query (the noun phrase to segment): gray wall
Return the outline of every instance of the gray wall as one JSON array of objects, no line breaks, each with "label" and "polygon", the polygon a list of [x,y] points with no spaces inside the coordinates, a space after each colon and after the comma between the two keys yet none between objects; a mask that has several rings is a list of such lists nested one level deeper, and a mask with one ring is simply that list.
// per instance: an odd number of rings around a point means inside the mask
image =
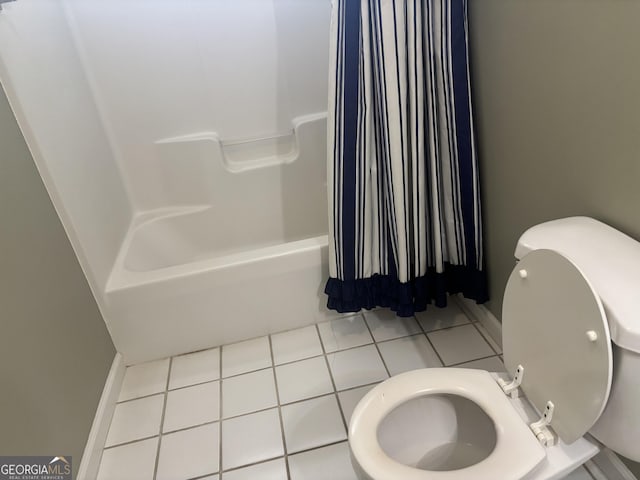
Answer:
[{"label": "gray wall", "polygon": [[[473,89],[477,121],[483,191],[488,271],[490,278],[491,311],[500,319],[503,289],[514,263],[513,253],[518,236],[530,226],[543,221],[570,215],[593,216],[640,240],[640,2],[633,0],[474,0],[469,3]],[[640,475],[637,464],[634,473]]]},{"label": "gray wall", "polygon": [[0,455],[73,455],[74,471],[77,471],[95,412],[115,351],[102,318],[62,226],[49,198],[9,106],[4,91],[0,88],[0,380],[2,390],[0,404]]}]

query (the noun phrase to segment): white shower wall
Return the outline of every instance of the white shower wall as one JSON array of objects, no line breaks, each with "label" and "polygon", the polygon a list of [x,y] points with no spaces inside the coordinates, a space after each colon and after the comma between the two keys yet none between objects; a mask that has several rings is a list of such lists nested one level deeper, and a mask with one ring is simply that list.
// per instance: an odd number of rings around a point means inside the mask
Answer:
[{"label": "white shower wall", "polygon": [[131,222],[133,210],[91,90],[79,57],[60,2],[53,0],[23,0],[4,5],[0,17],[0,80],[6,91],[45,184],[96,296],[102,307],[100,292],[104,290],[122,241]]},{"label": "white shower wall", "polygon": [[132,195],[135,210],[142,211],[193,203],[192,199],[176,197],[174,188],[168,188],[177,173],[158,159],[156,142],[169,138],[213,132],[223,141],[266,137],[291,131],[293,119],[326,111],[327,93],[328,32],[330,0],[109,0],[66,0],[70,22],[99,106]]}]

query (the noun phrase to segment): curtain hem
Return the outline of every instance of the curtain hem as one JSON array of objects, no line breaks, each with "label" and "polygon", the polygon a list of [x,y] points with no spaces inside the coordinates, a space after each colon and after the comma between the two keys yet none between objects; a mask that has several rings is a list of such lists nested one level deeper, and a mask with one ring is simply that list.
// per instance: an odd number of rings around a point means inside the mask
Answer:
[{"label": "curtain hem", "polygon": [[340,313],[357,312],[364,308],[368,310],[378,307],[389,308],[401,317],[410,317],[416,312],[424,311],[431,302],[440,307],[445,307],[447,303],[447,295],[461,293],[467,298],[483,303],[488,300],[486,273],[476,268],[446,264],[445,273],[437,273],[434,269],[430,269],[427,274],[404,284],[395,277],[376,274],[369,278],[350,280],[342,280],[335,278],[329,278],[325,287],[325,292],[328,296],[327,307]]}]

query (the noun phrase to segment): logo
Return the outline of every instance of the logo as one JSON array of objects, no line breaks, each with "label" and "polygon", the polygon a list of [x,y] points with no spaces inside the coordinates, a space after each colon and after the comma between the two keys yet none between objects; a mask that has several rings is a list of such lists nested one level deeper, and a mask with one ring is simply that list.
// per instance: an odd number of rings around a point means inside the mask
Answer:
[{"label": "logo", "polygon": [[0,456],[0,480],[72,480],[72,456],[57,456],[53,457],[37,456]]}]

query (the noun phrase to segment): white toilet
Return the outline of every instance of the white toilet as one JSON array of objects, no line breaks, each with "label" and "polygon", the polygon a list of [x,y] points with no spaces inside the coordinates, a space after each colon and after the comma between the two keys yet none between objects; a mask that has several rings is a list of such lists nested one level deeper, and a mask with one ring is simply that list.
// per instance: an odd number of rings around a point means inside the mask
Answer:
[{"label": "white toilet", "polygon": [[349,441],[354,468],[362,479],[387,480],[507,480],[511,479],[544,480],[560,478],[596,454],[603,445],[633,460],[640,461],[640,274],[640,243],[592,218],[574,217],[537,225],[521,235],[515,255],[520,260],[508,280],[503,306],[503,347],[507,376],[480,370],[453,368],[420,369],[394,376],[372,389],[357,405],[350,422]]}]

